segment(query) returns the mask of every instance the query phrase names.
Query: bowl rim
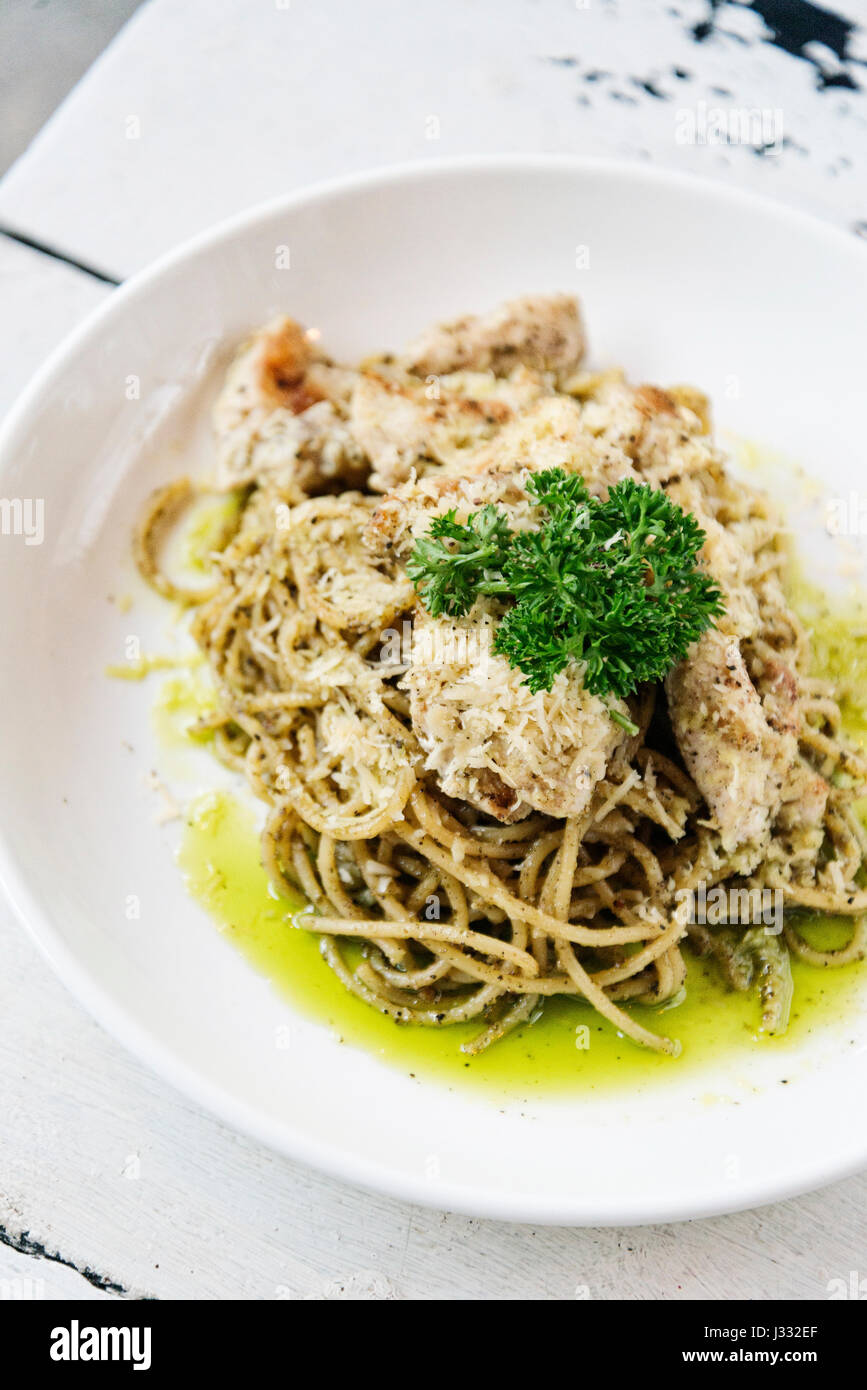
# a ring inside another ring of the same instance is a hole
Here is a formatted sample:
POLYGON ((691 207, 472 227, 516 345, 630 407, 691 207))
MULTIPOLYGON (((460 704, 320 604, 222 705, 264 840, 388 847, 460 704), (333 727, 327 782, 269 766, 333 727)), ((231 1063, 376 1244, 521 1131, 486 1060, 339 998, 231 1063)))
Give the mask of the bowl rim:
MULTIPOLYGON (((60 980, 104 1029, 176 1090, 225 1124, 287 1157, 347 1183, 422 1206, 495 1220, 578 1226, 633 1225, 695 1219, 753 1208, 803 1193, 858 1172, 867 1165, 867 1153, 814 1160, 797 1175, 784 1180, 763 1177, 741 1185, 736 1194, 711 1185, 682 1199, 672 1199, 650 1211, 627 1193, 614 1198, 485 1193, 456 1183, 430 1183, 294 1129, 290 1121, 275 1121, 203 1076, 146 1026, 130 1018, 108 990, 92 978, 37 900, 0 824, 0 885, 15 915, 60 980)), ((59 379, 71 359, 166 274, 266 219, 338 197, 401 184, 434 184, 443 177, 550 172, 639 182, 660 190, 688 191, 721 204, 755 208, 778 222, 783 232, 795 224, 827 244, 829 254, 863 257, 867 249, 850 233, 776 199, 682 171, 617 159, 548 154, 498 154, 405 162, 332 178, 258 203, 184 240, 126 279, 53 349, 0 423, 0 486, 15 450, 16 439, 34 407, 59 379)))

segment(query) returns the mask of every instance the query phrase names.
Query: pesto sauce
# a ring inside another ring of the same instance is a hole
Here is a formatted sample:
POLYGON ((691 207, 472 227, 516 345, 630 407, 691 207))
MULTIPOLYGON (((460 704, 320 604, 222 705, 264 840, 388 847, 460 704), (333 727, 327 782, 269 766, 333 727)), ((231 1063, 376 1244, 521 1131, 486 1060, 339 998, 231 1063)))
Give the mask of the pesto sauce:
POLYGON ((159 653, 142 655, 123 664, 113 664, 105 667, 105 674, 111 678, 132 681, 143 681, 157 671, 177 668, 192 667, 202 664, 203 659, 198 653, 182 656, 177 656, 159 653))
POLYGON ((201 742, 213 740, 213 731, 196 732, 193 728, 199 719, 212 713, 215 707, 214 688, 207 670, 202 665, 178 673, 162 682, 151 712, 153 727, 162 749, 174 749, 188 747, 191 739, 201 742))
MULTIPOLYGON (((277 897, 262 867, 253 814, 228 791, 206 793, 189 810, 178 861, 191 895, 211 914, 226 937, 296 1008, 334 1029, 344 1041, 363 1047, 404 1071, 495 1088, 513 1093, 610 1090, 699 1069, 724 1053, 735 1057, 759 1046, 784 1053, 819 1029, 844 1021, 863 981, 859 966, 822 971, 792 961, 795 992, 789 1028, 781 1038, 761 1035, 758 992, 736 993, 725 989, 713 963, 698 961, 686 951, 688 974, 685 1002, 666 1010, 633 1005, 629 1012, 648 1027, 681 1039, 684 1051, 678 1062, 641 1048, 624 1038, 586 1004, 561 997, 549 1000, 537 1021, 510 1034, 478 1057, 467 1057, 459 1048, 484 1026, 479 1022, 436 1029, 395 1023, 349 993, 321 957, 316 935, 291 923, 307 904, 302 897, 277 897)), ((818 921, 808 930, 816 946, 839 945, 847 934, 844 924, 818 921)))
POLYGON ((228 537, 236 527, 241 511, 241 494, 239 490, 219 497, 209 497, 194 504, 191 516, 181 530, 179 559, 184 569, 192 576, 199 577, 210 574, 212 568, 211 556, 214 551, 223 548, 228 537))

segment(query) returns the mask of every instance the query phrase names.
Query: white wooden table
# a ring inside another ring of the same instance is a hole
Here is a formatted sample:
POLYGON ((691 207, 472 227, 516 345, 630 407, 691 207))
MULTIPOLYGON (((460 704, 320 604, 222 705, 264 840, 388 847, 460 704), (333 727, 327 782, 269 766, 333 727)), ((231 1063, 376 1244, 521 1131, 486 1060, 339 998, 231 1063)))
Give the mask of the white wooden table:
MULTIPOLYGON (((112 288, 58 255, 122 279, 171 245, 249 204, 312 181, 378 164, 484 151, 541 150, 600 154, 679 167, 777 197, 867 236, 867 38, 848 27, 859 0, 825 0, 838 12, 823 44, 767 29, 756 9, 683 0, 673 4, 595 0, 441 0, 433 7, 382 0, 150 0, 113 44, 0 186, 0 407, 5 408, 51 347, 112 288), (683 142, 683 131, 716 108, 763 108, 783 133, 773 150, 683 142)), ((341 1186, 241 1139, 179 1097, 107 1037, 70 997, 2 906, 0 920, 0 1297, 152 1296, 186 1298, 572 1298, 583 1284, 595 1298, 825 1297, 827 1282, 863 1268, 867 1175, 762 1211, 688 1225, 622 1230, 530 1229, 437 1214, 341 1186)))

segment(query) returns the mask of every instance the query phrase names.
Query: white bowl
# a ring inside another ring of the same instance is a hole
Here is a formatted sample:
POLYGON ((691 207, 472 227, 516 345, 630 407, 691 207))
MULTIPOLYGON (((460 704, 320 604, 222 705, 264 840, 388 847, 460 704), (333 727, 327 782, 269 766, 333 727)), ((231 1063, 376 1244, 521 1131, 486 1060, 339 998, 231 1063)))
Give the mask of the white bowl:
POLYGON ((188 898, 171 855, 173 829, 155 825, 142 776, 159 756, 148 725, 149 690, 105 680, 104 665, 120 659, 126 634, 158 646, 166 622, 156 600, 123 613, 106 599, 129 586, 128 534, 146 492, 158 482, 206 462, 204 407, 228 345, 279 309, 318 327, 332 353, 349 359, 402 342, 428 322, 530 290, 575 290, 584 302, 596 361, 624 363, 637 379, 697 382, 711 393, 721 424, 792 454, 844 494, 860 480, 867 258, 855 241, 777 206, 687 178, 624 166, 549 158, 505 158, 413 167, 330 184, 259 208, 180 249, 124 287, 55 353, 6 422, 0 443, 0 494, 45 500, 44 544, 2 537, 0 619, 6 653, 0 680, 0 870, 9 898, 60 976, 102 1023, 175 1085, 238 1129, 332 1174, 422 1203, 508 1219, 598 1224, 694 1217, 778 1199, 849 1173, 867 1163, 867 1111, 854 1103, 867 1084, 867 1016, 852 1017, 844 1034, 818 1036, 784 1063, 761 1049, 635 1092, 501 1099, 432 1080, 412 1079, 304 1017, 292 1018, 290 1049, 274 1047, 275 1031, 292 1013, 188 898), (141 919, 128 921, 124 906, 133 894, 141 900, 141 919))

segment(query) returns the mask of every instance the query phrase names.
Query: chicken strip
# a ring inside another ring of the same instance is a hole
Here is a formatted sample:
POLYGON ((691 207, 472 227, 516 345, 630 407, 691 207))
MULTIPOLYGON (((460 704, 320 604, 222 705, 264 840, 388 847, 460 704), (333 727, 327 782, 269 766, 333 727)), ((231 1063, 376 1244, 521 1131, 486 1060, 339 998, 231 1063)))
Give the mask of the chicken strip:
POLYGON ((517 464, 529 471, 539 471, 555 467, 581 474, 592 496, 604 497, 614 483, 626 477, 639 478, 624 449, 594 436, 585 426, 582 409, 575 401, 559 395, 543 397, 532 404, 516 419, 508 424, 488 443, 477 447, 467 469, 475 473, 487 470, 514 470, 517 464))
POLYGON ((400 556, 408 554, 414 542, 435 517, 455 507, 459 520, 464 523, 468 514, 489 503, 501 506, 508 514, 513 531, 538 526, 538 518, 525 487, 530 473, 552 467, 581 473, 592 496, 606 496, 609 487, 622 478, 637 476, 624 452, 593 437, 583 429, 579 405, 560 396, 545 396, 500 430, 495 439, 478 447, 463 459, 460 473, 448 465, 405 483, 388 494, 374 514, 367 532, 368 542, 375 551, 383 547, 400 556))
MULTIPOLYGON (((556 817, 578 816, 584 812, 615 751, 629 735, 613 719, 603 700, 585 691, 576 667, 558 674, 550 691, 533 694, 523 682, 522 674, 492 650, 496 616, 494 607, 480 600, 466 619, 435 619, 419 611, 414 622, 412 663, 401 684, 409 693, 413 729, 426 755, 426 767, 435 773, 442 791, 508 824, 522 819, 535 810, 556 817)), ((613 699, 610 708, 629 718, 626 703, 613 699)))
MULTIPOLYGON (((709 410, 705 398, 692 388, 673 387, 666 390, 647 384, 634 387, 617 374, 609 373, 599 379, 599 385, 584 402, 582 414, 585 429, 612 447, 622 450, 630 459, 643 480, 657 486, 665 486, 674 480, 698 474, 723 461, 710 432, 709 410)), ((579 395, 583 391, 578 381, 574 387, 579 395)))
POLYGON ((531 500, 525 489, 526 472, 512 468, 505 470, 493 468, 466 476, 439 471, 406 483, 387 495, 374 512, 365 530, 365 542, 374 553, 405 560, 413 548, 416 539, 427 530, 434 518, 454 509, 458 521, 465 525, 468 516, 491 503, 506 511, 512 530, 532 529, 535 525, 531 500))
MULTIPOLYGON (((559 673, 550 692, 531 693, 520 672, 492 650, 499 609, 495 601, 479 600, 466 618, 436 620, 418 606, 414 617, 412 663, 401 684, 409 692, 412 726, 443 791, 505 822, 520 820, 535 810, 557 817, 581 815, 613 757, 629 735, 610 715, 615 710, 627 721, 630 713, 624 701, 613 699, 608 704, 585 691, 578 667, 559 673)), ((467 477, 440 472, 417 479, 385 498, 368 527, 366 541, 376 553, 403 559, 434 516, 453 508, 459 521, 490 502, 506 512, 512 530, 535 529, 539 519, 525 485, 529 471, 504 460, 467 477)))
POLYGON ((547 389, 539 375, 520 367, 508 379, 499 379, 486 372, 462 372, 444 376, 435 383, 427 383, 418 378, 368 370, 359 376, 352 395, 349 422, 353 440, 373 466, 368 487, 386 493, 411 476, 441 466, 462 467, 470 450, 493 437, 547 389))
POLYGON ((764 703, 750 677, 738 638, 710 628, 694 645, 686 659, 672 669, 665 682, 670 717, 686 766, 708 804, 727 854, 743 846, 760 847, 766 840, 781 803, 784 786, 797 753, 795 706, 792 691, 793 674, 787 668, 776 673, 764 703))
POLYGON ((754 586, 750 581, 751 551, 741 544, 734 529, 721 525, 710 510, 710 504, 703 490, 695 479, 689 477, 672 480, 665 488, 666 493, 685 511, 693 514, 705 533, 705 541, 699 558, 721 590, 725 609, 717 624, 721 630, 742 640, 750 638, 759 628, 759 606, 754 586))
POLYGON ((519 364, 541 371, 563 374, 574 372, 585 352, 585 336, 577 300, 565 294, 527 296, 506 303, 487 314, 467 316, 427 330, 406 349, 404 359, 410 371, 420 376, 439 375, 466 368, 481 371, 490 370, 499 375, 508 375, 519 364))
POLYGON ((218 485, 227 489, 269 477, 278 480, 290 501, 341 483, 348 488, 362 484, 368 471, 363 451, 357 446, 345 421, 350 391, 358 374, 331 364, 318 352, 311 337, 292 319, 280 316, 243 343, 231 365, 214 410, 218 485))

